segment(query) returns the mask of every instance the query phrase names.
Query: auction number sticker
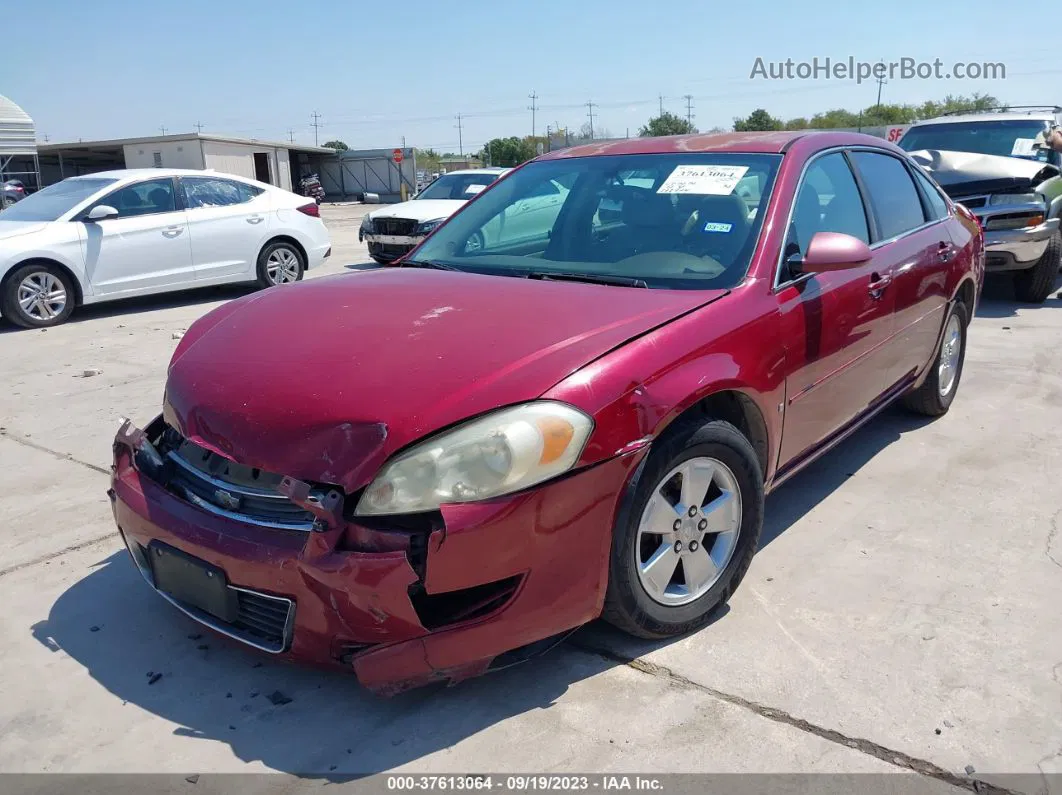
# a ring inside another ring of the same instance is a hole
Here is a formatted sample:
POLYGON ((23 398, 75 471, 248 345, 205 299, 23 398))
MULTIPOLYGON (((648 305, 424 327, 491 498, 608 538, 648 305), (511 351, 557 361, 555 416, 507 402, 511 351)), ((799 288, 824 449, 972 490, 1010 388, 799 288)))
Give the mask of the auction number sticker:
POLYGON ((656 192, 664 194, 730 195, 750 167, 747 166, 678 165, 656 192))

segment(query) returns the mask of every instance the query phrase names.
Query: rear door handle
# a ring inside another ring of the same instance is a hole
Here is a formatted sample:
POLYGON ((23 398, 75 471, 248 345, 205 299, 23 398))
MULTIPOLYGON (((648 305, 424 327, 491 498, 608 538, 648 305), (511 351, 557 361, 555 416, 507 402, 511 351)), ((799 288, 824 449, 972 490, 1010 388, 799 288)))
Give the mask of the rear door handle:
POLYGON ((246 221, 251 224, 258 224, 264 220, 263 216, 257 215, 255 216, 250 216, 246 218, 246 221))
POLYGON ((885 289, 892 283, 892 276, 888 274, 882 275, 875 273, 871 277, 871 281, 867 288, 872 298, 876 299, 880 298, 885 289))
POLYGON ((953 245, 942 240, 938 245, 938 260, 941 262, 947 262, 951 260, 954 255, 953 245))
POLYGON ((180 235, 183 231, 183 227, 177 226, 171 226, 163 229, 162 232, 163 235, 169 238, 174 238, 180 235))

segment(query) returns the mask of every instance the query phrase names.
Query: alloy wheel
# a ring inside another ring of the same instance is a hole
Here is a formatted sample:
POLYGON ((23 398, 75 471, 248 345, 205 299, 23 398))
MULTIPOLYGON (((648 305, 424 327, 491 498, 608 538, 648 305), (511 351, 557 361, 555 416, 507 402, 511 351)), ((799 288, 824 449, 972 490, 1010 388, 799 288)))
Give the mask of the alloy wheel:
POLYGON ((723 462, 709 457, 697 457, 685 461, 670 471, 656 486, 641 515, 635 547, 638 577, 647 594, 656 602, 671 607, 690 603, 701 597, 717 582, 733 556, 740 531, 742 512, 741 495, 735 475, 723 462))
POLYGON ((269 281, 275 285, 293 283, 298 280, 300 265, 297 255, 290 249, 282 247, 272 250, 267 259, 266 270, 269 281))
POLYGON ((962 345, 962 332, 960 320, 956 315, 952 314, 947 325, 941 347, 938 363, 938 386, 941 397, 947 396, 953 388, 958 374, 962 345))
POLYGON ((65 310, 68 298, 66 290, 60 279, 46 271, 36 271, 23 278, 18 287, 17 298, 19 306, 26 316, 36 321, 47 321, 55 319, 65 310))

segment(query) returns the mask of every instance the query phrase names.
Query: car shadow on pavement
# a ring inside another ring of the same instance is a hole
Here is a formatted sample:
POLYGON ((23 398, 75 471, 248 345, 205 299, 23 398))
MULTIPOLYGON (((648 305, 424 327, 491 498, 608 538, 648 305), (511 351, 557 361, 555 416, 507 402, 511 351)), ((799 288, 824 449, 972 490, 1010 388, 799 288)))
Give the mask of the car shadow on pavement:
MULTIPOLYGON (((295 666, 244 648, 201 627, 150 592, 123 549, 96 563, 88 574, 58 597, 47 618, 31 627, 34 638, 52 652, 67 654, 124 705, 134 705, 176 725, 175 735, 226 743, 237 758, 294 775, 342 781, 404 765, 448 748, 516 715, 551 708, 570 686, 617 665, 617 661, 563 643, 540 658, 450 687, 430 686, 387 699, 374 696, 359 685, 352 673, 295 666)), ((186 758, 197 758, 195 749, 184 749, 186 758)))
POLYGON ((1031 310, 1052 307, 1062 308, 1062 274, 1057 275, 1052 293, 1041 306, 1019 302, 1015 299, 1012 279, 1006 275, 995 274, 986 277, 982 294, 976 314, 977 318, 991 318, 998 319, 1015 317, 1019 309, 1031 310))

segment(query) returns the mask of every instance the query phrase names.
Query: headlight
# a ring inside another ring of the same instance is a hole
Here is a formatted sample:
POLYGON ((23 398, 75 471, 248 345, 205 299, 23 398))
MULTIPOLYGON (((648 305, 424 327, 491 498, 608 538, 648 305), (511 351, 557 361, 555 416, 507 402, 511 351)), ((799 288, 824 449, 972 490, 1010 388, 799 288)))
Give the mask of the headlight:
POLYGON ((426 234, 432 231, 447 219, 444 218, 437 219, 419 223, 416 230, 418 234, 426 234))
POLYGON ((990 196, 989 205, 995 205, 1024 204, 1037 203, 1041 203, 1041 197, 1035 193, 1027 193, 1023 194, 998 194, 990 196))
POLYGON ((576 463, 593 426, 593 421, 579 410, 560 403, 542 401, 497 411, 416 445, 387 464, 362 495, 355 511, 356 515, 383 515, 420 512, 437 509, 441 504, 479 501, 521 490, 566 472, 576 463))
POLYGON ((370 231, 372 227, 372 220, 370 215, 366 214, 363 218, 360 227, 361 231, 370 231))

